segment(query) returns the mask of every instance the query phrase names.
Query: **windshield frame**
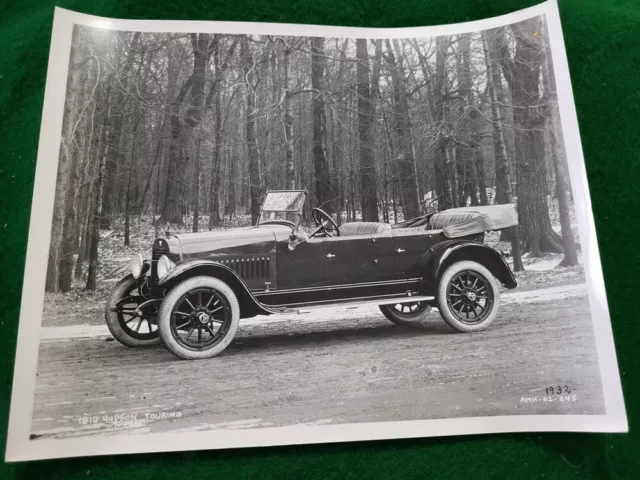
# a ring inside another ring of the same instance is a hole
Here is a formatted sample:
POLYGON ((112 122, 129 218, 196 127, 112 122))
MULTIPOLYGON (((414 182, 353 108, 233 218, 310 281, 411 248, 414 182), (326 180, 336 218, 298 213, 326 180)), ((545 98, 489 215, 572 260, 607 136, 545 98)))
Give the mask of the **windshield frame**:
POLYGON ((264 223, 280 222, 288 224, 293 223, 293 232, 297 231, 299 224, 302 212, 305 206, 308 193, 306 190, 269 190, 262 203, 260 209, 260 214, 256 226, 263 224, 263 217, 266 211, 267 212, 293 213, 296 219, 292 222, 288 220, 280 219, 282 220, 266 220, 264 223), (264 208, 268 194, 277 194, 278 193, 295 193, 302 194, 302 200, 298 209, 282 209, 276 210, 272 209, 266 210, 264 208))

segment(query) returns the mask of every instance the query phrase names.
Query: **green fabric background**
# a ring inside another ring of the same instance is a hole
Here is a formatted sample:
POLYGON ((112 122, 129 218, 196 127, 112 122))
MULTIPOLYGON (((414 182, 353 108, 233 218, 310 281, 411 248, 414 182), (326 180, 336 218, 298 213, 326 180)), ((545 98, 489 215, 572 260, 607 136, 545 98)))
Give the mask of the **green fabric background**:
MULTIPOLYGON (((640 371, 638 364, 640 336, 638 273, 640 269, 638 230, 640 158, 637 149, 640 138, 638 77, 639 63, 640 4, 638 0, 559 0, 593 203, 594 212, 631 431, 628 435, 574 434, 508 434, 237 450, 116 456, 0 465, 0 478, 200 478, 206 476, 217 478, 435 478, 498 477, 531 478, 640 478, 640 409, 636 401, 640 396, 640 371)), ((535 4, 536 0, 261 0, 59 0, 0 0, 0 269, 0 350, 0 429, 4 453, 28 227, 54 5, 102 16, 148 19, 196 19, 279 22, 378 27, 415 26, 463 22, 507 13, 535 4)))

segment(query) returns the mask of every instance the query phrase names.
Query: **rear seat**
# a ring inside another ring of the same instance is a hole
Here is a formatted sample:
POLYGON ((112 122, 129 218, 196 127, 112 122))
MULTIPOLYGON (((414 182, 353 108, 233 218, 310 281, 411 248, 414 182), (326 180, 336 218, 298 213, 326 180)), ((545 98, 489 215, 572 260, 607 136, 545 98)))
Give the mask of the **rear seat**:
MULTIPOLYGON (((403 231, 431 231, 435 233, 442 230, 446 226, 467 221, 479 215, 479 213, 474 211, 453 212, 443 211, 430 216, 426 225, 415 227, 402 228, 403 231)), ((391 225, 386 223, 372 222, 348 222, 339 227, 340 236, 352 236, 373 235, 391 231, 391 225)))

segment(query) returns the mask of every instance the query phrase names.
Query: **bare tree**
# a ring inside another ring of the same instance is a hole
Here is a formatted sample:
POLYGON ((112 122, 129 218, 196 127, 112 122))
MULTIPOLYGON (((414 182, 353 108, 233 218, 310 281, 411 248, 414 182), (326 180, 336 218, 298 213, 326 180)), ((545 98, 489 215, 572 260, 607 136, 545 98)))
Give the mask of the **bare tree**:
POLYGON ((499 57, 504 76, 509 86, 513 100, 517 182, 518 186, 518 212, 525 249, 533 256, 539 256, 544 252, 562 253, 562 238, 552 230, 546 198, 547 194, 544 134, 544 126, 548 112, 548 106, 540 94, 540 71, 544 58, 544 46, 541 42, 540 19, 534 18, 511 26, 516 45, 515 56, 511 56, 507 42, 500 45, 499 57))
POLYGON ((256 134, 256 117, 258 113, 256 109, 256 88, 257 86, 255 68, 256 68, 255 61, 250 45, 249 37, 245 35, 241 41, 241 50, 240 54, 242 61, 244 77, 246 101, 245 119, 247 151, 248 149, 250 206, 252 225, 258 221, 261 196, 261 177, 258 148, 256 134))
POLYGON ((311 40, 311 84, 313 99, 312 103, 313 109, 313 149, 314 169, 316 192, 316 196, 319 207, 326 210, 330 215, 333 211, 329 165, 326 156, 325 142, 326 122, 326 117, 324 97, 324 38, 314 36, 311 40))
POLYGON ((292 54, 292 46, 291 42, 286 42, 284 46, 283 64, 284 72, 284 84, 281 103, 283 104, 284 139, 285 143, 285 160, 286 182, 287 188, 295 189, 295 179, 296 175, 293 154, 293 116, 291 104, 292 90, 291 58, 292 54))
POLYGON ((184 220, 181 205, 184 194, 184 177, 186 169, 184 154, 182 150, 183 137, 185 130, 194 128, 202 121, 205 110, 209 107, 212 98, 220 83, 238 43, 238 39, 234 38, 228 50, 224 61, 220 69, 216 73, 206 99, 204 94, 205 82, 205 77, 209 61, 216 44, 216 39, 211 40, 211 34, 190 34, 193 54, 193 67, 192 72, 179 91, 172 105, 171 132, 168 179, 162 213, 158 223, 163 224, 171 223, 182 225, 184 220), (191 94, 186 113, 182 114, 181 107, 189 92, 191 94))
POLYGON ((103 259, 102 253, 116 243, 136 245, 146 227, 155 232, 198 230, 207 211, 209 229, 255 223, 264 189, 294 188, 307 189, 311 195, 302 221, 308 220, 312 205, 338 213, 338 222, 364 220, 400 221, 436 207, 441 210, 467 204, 517 203, 522 230, 501 238, 512 241, 515 270, 522 268, 518 247, 525 247, 535 254, 547 250, 566 253, 563 265, 577 262, 576 246, 571 230, 570 190, 551 61, 539 19, 487 32, 419 39, 379 41, 290 37, 112 32, 97 39, 88 27, 77 27, 74 33, 64 117, 46 289, 65 292, 84 280, 88 288, 99 287, 101 268, 112 268, 112 254, 103 259), (562 240, 550 227, 557 217, 549 198, 557 196, 562 240), (487 196, 495 188, 495 199, 487 196))
POLYGON ((556 193, 558 200, 564 255, 561 266, 570 266, 578 264, 576 244, 571 227, 569 210, 570 206, 570 199, 569 188, 565 165, 566 160, 563 136, 559 114, 556 83, 547 31, 545 27, 543 36, 545 45, 543 66, 542 70, 545 95, 549 104, 550 113, 547 117, 547 130, 549 134, 551 147, 550 155, 552 156, 556 180, 556 193))
POLYGON ((435 170, 436 192, 439 210, 450 209, 453 205, 453 195, 450 174, 451 167, 447 150, 449 141, 449 134, 447 125, 445 121, 445 84, 447 80, 446 76, 446 61, 447 39, 444 37, 436 37, 436 59, 434 89, 433 95, 434 99, 434 111, 433 113, 437 139, 437 154, 435 162, 435 170))
POLYGON ((402 197, 403 211, 406 219, 419 216, 420 199, 418 194, 417 181, 410 116, 405 74, 404 75, 403 53, 397 40, 393 40, 393 48, 390 40, 386 40, 386 59, 392 72, 393 82, 393 93, 395 109, 395 117, 396 133, 400 150, 400 155, 396 162, 402 197))
POLYGON ((375 118, 377 98, 379 94, 380 61, 382 49, 380 40, 375 41, 375 53, 373 75, 370 75, 368 46, 366 39, 356 39, 357 69, 357 83, 359 131, 359 145, 362 217, 364 221, 379 222, 378 210, 377 181, 374 152, 374 135, 373 130, 375 118))
MULTIPOLYGON (((489 95, 492 124, 492 134, 495 164, 496 180, 496 187, 495 204, 513 203, 514 199, 512 194, 510 170, 505 143, 502 119, 500 115, 497 88, 501 81, 499 65, 495 58, 494 53, 497 49, 496 45, 502 44, 504 38, 502 30, 491 31, 482 31, 482 39, 486 69, 488 91, 489 95)), ((519 242, 518 227, 512 227, 507 237, 511 242, 514 261, 514 271, 520 271, 524 269, 522 262, 519 242)))

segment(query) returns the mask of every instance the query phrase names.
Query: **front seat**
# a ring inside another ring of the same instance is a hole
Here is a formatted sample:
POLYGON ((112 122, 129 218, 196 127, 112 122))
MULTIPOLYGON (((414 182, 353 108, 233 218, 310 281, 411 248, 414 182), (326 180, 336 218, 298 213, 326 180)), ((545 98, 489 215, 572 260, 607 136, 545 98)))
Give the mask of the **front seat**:
POLYGON ((340 236, 350 236, 371 235, 383 233, 391 230, 391 226, 389 224, 376 222, 350 222, 339 226, 340 236))

